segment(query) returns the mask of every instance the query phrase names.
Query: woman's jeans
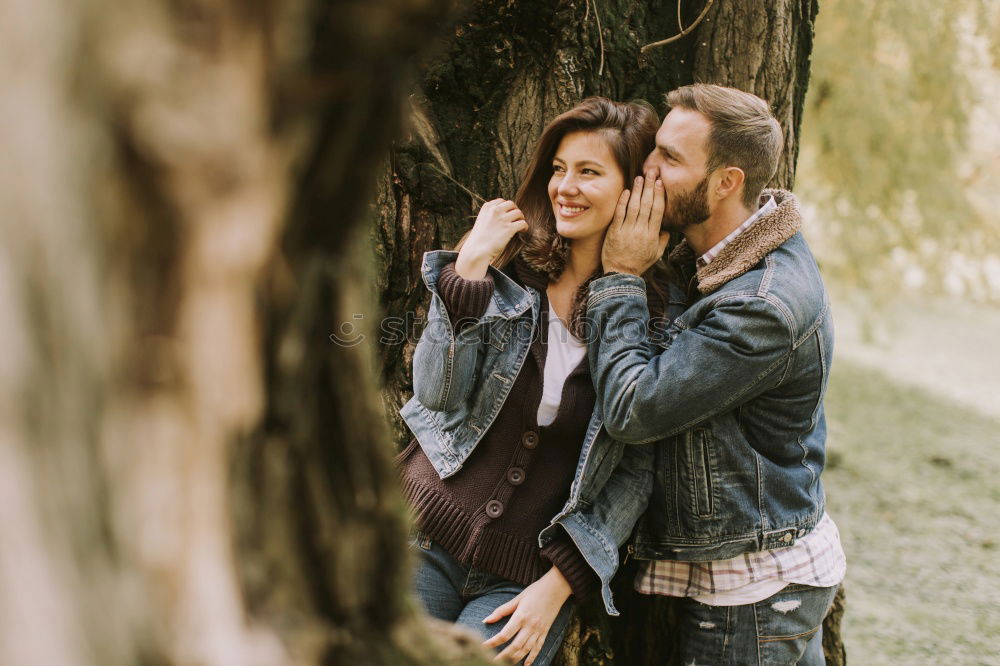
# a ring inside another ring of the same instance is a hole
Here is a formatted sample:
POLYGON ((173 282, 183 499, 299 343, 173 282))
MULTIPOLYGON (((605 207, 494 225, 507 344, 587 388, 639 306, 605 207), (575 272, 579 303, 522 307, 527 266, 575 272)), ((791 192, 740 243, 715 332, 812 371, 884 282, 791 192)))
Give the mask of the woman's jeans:
POLYGON ((738 606, 710 606, 688 598, 679 600, 681 663, 702 666, 823 666, 825 662, 822 647, 822 622, 833 601, 838 586, 822 588, 790 583, 776 594, 760 602, 738 606))
MULTIPOLYGON (((423 534, 417 533, 414 545, 419 559, 414 576, 414 590, 429 615, 442 620, 458 624, 482 636, 484 641, 496 635, 506 625, 509 615, 494 623, 486 624, 481 621, 498 607, 518 595, 526 587, 498 576, 461 564, 439 545, 423 534)), ((568 599, 561 608, 548 633, 540 653, 534 662, 534 666, 548 666, 554 658, 560 646, 570 618, 573 603, 568 599)))

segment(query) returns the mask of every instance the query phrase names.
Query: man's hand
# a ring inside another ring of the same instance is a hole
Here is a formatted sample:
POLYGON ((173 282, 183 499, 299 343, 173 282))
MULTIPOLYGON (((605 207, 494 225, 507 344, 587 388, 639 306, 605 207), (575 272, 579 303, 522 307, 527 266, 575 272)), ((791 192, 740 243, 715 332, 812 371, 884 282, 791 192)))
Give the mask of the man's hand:
POLYGON ((498 607, 491 615, 484 619, 484 623, 493 623, 510 614, 511 618, 499 633, 482 644, 492 649, 510 641, 508 645, 494 660, 506 660, 515 663, 525 657, 525 666, 531 666, 543 647, 546 637, 564 602, 571 595, 571 588, 559 570, 554 565, 546 574, 526 588, 512 600, 498 607))
POLYGON ((529 229, 523 214, 513 201, 497 199, 485 203, 481 208, 471 232, 460 250, 455 269, 459 276, 465 279, 481 279, 485 277, 489 266, 501 253, 515 234, 529 229))
POLYGON ((605 272, 619 272, 640 276, 662 256, 669 239, 669 233, 660 230, 665 204, 665 193, 662 183, 658 178, 655 183, 644 180, 641 176, 636 178, 631 192, 625 190, 620 197, 614 218, 605 237, 602 254, 602 262, 605 272))

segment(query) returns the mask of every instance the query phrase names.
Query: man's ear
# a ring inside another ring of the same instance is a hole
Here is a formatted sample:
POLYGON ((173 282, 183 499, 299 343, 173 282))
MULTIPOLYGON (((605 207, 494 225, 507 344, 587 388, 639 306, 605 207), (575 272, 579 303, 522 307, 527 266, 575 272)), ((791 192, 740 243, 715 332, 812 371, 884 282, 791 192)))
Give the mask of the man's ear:
POLYGON ((727 167, 720 170, 720 177, 715 188, 716 195, 720 200, 736 194, 738 195, 745 181, 745 174, 743 170, 737 167, 727 167))

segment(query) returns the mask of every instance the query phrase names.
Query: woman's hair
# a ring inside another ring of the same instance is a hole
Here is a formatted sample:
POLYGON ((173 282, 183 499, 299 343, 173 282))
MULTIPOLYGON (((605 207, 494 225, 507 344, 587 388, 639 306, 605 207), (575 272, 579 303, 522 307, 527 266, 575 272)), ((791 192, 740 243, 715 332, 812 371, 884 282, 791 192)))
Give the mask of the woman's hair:
MULTIPOLYGON (((655 145, 655 135, 659 127, 659 120, 653 108, 646 102, 616 102, 603 97, 590 97, 550 122, 542 132, 514 200, 528 224, 528 229, 514 236, 492 265, 500 269, 519 256, 531 267, 547 275, 550 282, 555 280, 563 273, 571 244, 557 233, 555 218, 548 192, 548 185, 552 175, 552 161, 563 138, 573 132, 597 132, 604 138, 623 174, 625 187, 629 187, 637 175, 641 175, 644 161, 655 145)), ((584 319, 589 283, 601 274, 601 266, 581 284, 574 298, 571 314, 570 329, 577 338, 585 339, 587 332, 584 319)), ((661 286, 666 280, 663 270, 656 265, 644 275, 651 298, 650 309, 654 316, 662 312, 666 302, 665 293, 661 286)), ((468 234, 454 248, 460 249, 468 234)))
POLYGON ((624 182, 628 187, 637 175, 641 174, 644 161, 652 149, 659 122, 655 111, 645 102, 616 102, 603 97, 590 97, 550 122, 542 132, 514 200, 528 223, 528 230, 515 236, 493 264, 498 267, 504 266, 521 252, 528 263, 547 273, 551 281, 562 273, 570 246, 558 235, 552 206, 548 193, 548 184, 552 174, 552 161, 561 141, 567 134, 578 131, 597 132, 604 138, 624 176, 624 182))

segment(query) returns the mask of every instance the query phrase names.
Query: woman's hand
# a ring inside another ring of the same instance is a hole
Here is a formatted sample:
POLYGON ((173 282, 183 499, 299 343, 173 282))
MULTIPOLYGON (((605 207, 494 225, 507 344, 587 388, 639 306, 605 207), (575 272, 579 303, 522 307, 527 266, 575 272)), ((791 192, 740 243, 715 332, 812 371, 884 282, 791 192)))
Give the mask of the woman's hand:
POLYGON ((489 266, 501 253, 515 234, 529 228, 523 214, 511 200, 495 199, 484 204, 480 210, 471 232, 460 250, 455 269, 459 276, 465 279, 483 279, 486 275, 489 266))
POLYGON ((498 607, 484 622, 489 623, 496 622, 507 615, 511 616, 505 627, 495 636, 482 644, 493 649, 509 641, 510 645, 497 655, 496 660, 508 660, 514 663, 526 657, 524 666, 531 666, 544 644, 546 637, 564 602, 571 595, 571 588, 559 570, 554 565, 548 572, 510 601, 498 607))

